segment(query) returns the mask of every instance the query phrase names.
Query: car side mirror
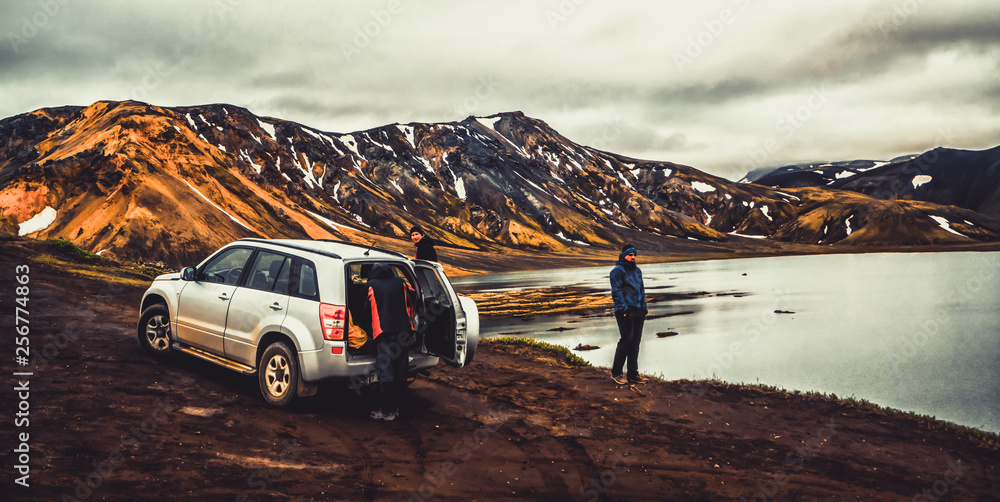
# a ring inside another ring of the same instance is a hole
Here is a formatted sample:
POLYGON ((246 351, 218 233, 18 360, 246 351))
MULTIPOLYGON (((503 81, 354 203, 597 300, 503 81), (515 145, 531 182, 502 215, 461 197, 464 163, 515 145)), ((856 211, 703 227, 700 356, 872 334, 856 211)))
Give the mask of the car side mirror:
POLYGON ((192 267, 187 267, 182 269, 181 274, 181 279, 184 281, 194 281, 196 276, 196 270, 192 267))

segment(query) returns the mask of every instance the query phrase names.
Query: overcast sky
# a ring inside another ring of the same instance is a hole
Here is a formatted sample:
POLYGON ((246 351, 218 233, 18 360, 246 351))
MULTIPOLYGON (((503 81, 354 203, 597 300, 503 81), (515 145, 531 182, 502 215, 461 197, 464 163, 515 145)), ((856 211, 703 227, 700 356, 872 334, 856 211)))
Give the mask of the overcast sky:
POLYGON ((325 131, 348 132, 398 122, 440 122, 516 109, 544 121, 573 141, 638 158, 678 162, 735 180, 751 168, 801 162, 888 158, 941 146, 981 150, 1000 144, 1000 4, 995 0, 840 0, 836 1, 748 0, 616 2, 595 0, 397 1, 300 1, 202 0, 155 2, 92 0, 35 0, 5 3, 0 24, 0 118, 60 105, 87 105, 99 100, 136 99, 163 106, 227 103, 246 107, 256 114, 296 121, 325 131))

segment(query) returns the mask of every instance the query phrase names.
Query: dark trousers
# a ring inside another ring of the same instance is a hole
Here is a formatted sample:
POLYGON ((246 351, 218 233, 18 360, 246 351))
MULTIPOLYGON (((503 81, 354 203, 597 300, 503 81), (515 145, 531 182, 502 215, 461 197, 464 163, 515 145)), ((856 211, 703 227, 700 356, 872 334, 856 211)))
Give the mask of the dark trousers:
POLYGON ((627 379, 633 379, 638 377, 638 357, 645 315, 642 311, 629 310, 625 312, 616 312, 615 316, 620 332, 620 339, 616 348, 612 369, 613 375, 621 375, 625 366, 627 370, 627 379))
POLYGON ((375 340, 377 354, 376 359, 376 369, 381 390, 379 402, 379 409, 385 413, 398 411, 402 395, 405 388, 408 375, 408 348, 413 342, 412 332, 403 331, 401 332, 383 332, 375 340))

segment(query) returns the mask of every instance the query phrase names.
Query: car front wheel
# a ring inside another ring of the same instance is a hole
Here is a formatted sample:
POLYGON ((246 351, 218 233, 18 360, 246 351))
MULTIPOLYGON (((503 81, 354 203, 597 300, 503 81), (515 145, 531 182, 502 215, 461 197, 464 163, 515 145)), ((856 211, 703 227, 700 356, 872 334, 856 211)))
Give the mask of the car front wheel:
POLYGON ((283 407, 288 405, 296 395, 299 376, 298 362, 294 352, 286 342, 274 342, 263 352, 258 369, 259 384, 264 399, 270 404, 277 407, 283 407))
POLYGON ((149 307, 141 314, 138 326, 138 335, 139 343, 146 352, 156 357, 164 357, 170 353, 171 337, 169 315, 166 305, 158 304, 149 307))

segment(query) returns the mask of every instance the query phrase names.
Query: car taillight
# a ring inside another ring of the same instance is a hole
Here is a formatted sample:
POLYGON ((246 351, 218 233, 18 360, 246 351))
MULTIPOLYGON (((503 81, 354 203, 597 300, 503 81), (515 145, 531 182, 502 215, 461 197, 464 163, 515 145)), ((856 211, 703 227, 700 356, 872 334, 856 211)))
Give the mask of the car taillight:
POLYGON ((342 306, 320 303, 319 313, 324 339, 329 340, 335 340, 339 341, 344 339, 344 331, 346 315, 346 307, 342 306))

